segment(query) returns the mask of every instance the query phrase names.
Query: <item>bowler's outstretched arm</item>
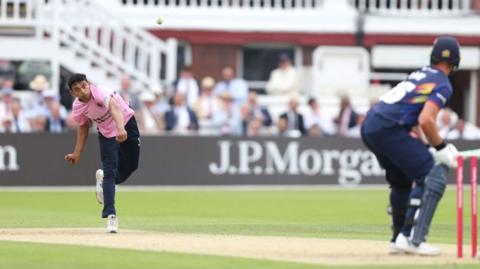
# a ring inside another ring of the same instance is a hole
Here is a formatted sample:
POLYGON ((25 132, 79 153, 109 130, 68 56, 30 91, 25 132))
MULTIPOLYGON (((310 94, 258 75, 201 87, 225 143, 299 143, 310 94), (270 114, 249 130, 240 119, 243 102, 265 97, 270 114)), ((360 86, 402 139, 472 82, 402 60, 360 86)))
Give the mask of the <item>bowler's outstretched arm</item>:
POLYGON ((77 133, 76 144, 73 153, 67 154, 64 159, 70 163, 75 164, 79 162, 80 158, 87 140, 90 127, 90 122, 88 121, 81 125, 77 127, 77 133))

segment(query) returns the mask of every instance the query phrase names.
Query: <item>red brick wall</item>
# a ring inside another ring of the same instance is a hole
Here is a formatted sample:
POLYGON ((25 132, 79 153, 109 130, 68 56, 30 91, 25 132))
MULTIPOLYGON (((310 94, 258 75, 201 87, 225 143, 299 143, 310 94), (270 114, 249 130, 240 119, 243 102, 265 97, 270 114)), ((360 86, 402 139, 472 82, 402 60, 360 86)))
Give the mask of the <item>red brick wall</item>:
POLYGON ((303 65, 306 66, 310 66, 312 65, 312 61, 313 51, 314 51, 316 47, 304 46, 306 47, 302 47, 303 61, 303 65))
MULTIPOLYGON (((212 76, 217 82, 221 77, 221 70, 223 67, 228 65, 237 68, 238 66, 238 55, 240 55, 242 47, 234 45, 222 45, 200 44, 192 44, 192 67, 196 78, 200 80, 206 76, 212 76)), ((316 47, 306 46, 302 47, 303 63, 304 66, 311 66, 313 52, 316 47)))
POLYGON ((473 9, 478 13, 480 13, 480 0, 474 0, 473 3, 473 9))
POLYGON ((287 32, 241 32, 219 31, 185 30, 161 29, 149 29, 153 34, 163 39, 172 37, 192 43, 199 44, 212 44, 235 45, 241 45, 251 43, 265 42, 282 43, 293 43, 305 46, 330 45, 336 45, 351 46, 355 44, 355 37, 353 34, 341 33, 334 33, 330 34, 326 33, 309 33, 287 32))
POLYGON ((235 67, 237 66, 237 57, 240 47, 238 46, 219 45, 203 44, 192 44, 192 67, 196 78, 200 80, 206 76, 212 76, 216 81, 220 79, 220 73, 223 66, 229 65, 235 67))

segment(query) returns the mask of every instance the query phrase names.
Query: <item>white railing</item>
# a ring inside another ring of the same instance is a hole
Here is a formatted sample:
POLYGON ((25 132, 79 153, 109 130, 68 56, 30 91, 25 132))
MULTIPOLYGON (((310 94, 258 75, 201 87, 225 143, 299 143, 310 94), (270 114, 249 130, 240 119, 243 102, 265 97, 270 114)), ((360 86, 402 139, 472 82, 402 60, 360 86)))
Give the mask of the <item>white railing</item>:
POLYGON ((428 15, 455 15, 468 13, 472 12, 472 0, 350 0, 352 4, 361 12, 384 14, 406 14, 419 15, 423 14, 428 15))
POLYGON ((189 8, 229 8, 252 9, 307 9, 318 8, 323 4, 324 0, 144 0, 118 0, 123 6, 148 7, 156 8, 154 7, 189 8))
MULTIPOLYGON (((324 4, 325 0, 116 0, 122 5, 128 7, 143 7, 156 8, 160 7, 177 8, 222 8, 227 9, 231 8, 248 9, 282 9, 287 10, 320 8, 324 4)), ((380 13, 398 13, 421 14, 457 14, 470 12, 472 7, 472 0, 349 0, 351 4, 361 12, 380 13)))
MULTIPOLYGON (((97 5, 95 1, 83 0, 0 0, 0 26, 15 27, 19 29, 29 27, 31 33, 36 32, 36 39, 50 41, 56 44, 57 49, 69 49, 79 56, 79 60, 88 60, 91 66, 95 66, 104 70, 105 76, 117 79, 127 75, 131 76, 133 81, 141 88, 150 88, 158 86, 161 81, 172 82, 176 77, 176 55, 177 45, 175 39, 170 39, 164 42, 143 29, 134 28, 101 6, 97 5)), ((52 61, 62 61, 62 59, 53 59, 52 61)), ((22 31, 17 31, 13 33, 22 33, 22 31)))
POLYGON ((146 86, 153 86, 162 80, 173 81, 175 77, 176 64, 176 60, 172 62, 171 58, 175 58, 176 52, 176 42, 172 39, 164 42, 144 30, 131 27, 120 19, 101 7, 88 0, 62 0, 60 7, 60 39, 63 45, 70 47, 91 60, 93 64, 100 66, 114 76, 119 77, 128 74, 146 86), (162 66, 162 56, 166 59, 165 66, 162 66))

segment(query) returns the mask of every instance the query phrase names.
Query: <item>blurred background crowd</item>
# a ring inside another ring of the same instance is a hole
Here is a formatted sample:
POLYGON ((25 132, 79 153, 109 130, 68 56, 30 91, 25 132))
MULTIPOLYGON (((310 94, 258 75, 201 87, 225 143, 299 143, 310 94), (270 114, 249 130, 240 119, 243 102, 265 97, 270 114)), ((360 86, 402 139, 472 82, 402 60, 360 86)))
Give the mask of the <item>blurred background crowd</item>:
POLYGON ((431 44, 439 34, 455 35, 463 48, 460 69, 451 78, 454 92, 445 110, 438 116, 438 127, 446 139, 479 139, 480 110, 478 104, 480 100, 480 0, 344 0, 234 1, 222 0, 210 1, 104 0, 100 1, 60 0, 37 1, 4 0, 0 14, 0 37, 2 45, 0 52, 0 133, 59 133, 73 131, 77 127, 70 114, 72 102, 65 81, 72 73, 85 73, 91 81, 117 91, 135 111, 143 135, 176 135, 322 137, 332 136, 358 138, 364 115, 376 100, 414 70, 428 63, 431 44), (161 26, 154 23, 158 15, 165 19, 161 26))
MULTIPOLYGON (((236 75, 236 70, 230 66, 226 66, 219 70, 222 79, 217 81, 211 76, 197 77, 190 66, 183 66, 175 83, 161 88, 139 91, 133 87, 130 78, 126 76, 116 85, 105 85, 119 93, 135 111, 140 130, 145 135, 215 135, 238 136, 271 136, 292 137, 309 136, 314 137, 337 136, 356 138, 360 137, 360 128, 366 111, 359 112, 351 103, 349 96, 345 95, 339 96, 339 105, 336 111, 323 111, 316 99, 302 94, 300 90, 301 80, 288 55, 281 54, 278 60, 278 67, 272 71, 264 92, 259 93, 255 90, 250 90, 246 81, 236 75), (272 97, 285 101, 280 109, 261 103, 258 99, 272 97)), ((9 78, 1 78, 0 105, 0 133, 29 133, 38 132, 61 133, 75 130, 76 126, 70 112, 72 100, 66 87, 59 92, 51 89, 48 79, 43 75, 35 75, 28 83, 25 91, 14 90, 15 81, 9 78)), ((438 128, 445 139, 480 139, 480 131, 478 127, 458 117, 457 113, 448 108, 441 112, 438 118, 438 128)), ((371 105, 377 100, 371 99, 371 105)))

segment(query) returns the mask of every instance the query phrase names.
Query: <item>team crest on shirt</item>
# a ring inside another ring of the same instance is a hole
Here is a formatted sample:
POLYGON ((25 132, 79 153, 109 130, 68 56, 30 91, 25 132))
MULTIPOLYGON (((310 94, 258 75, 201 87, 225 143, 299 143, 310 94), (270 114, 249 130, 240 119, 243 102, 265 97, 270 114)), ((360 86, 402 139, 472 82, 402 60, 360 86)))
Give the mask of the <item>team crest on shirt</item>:
POLYGON ((427 95, 431 93, 436 86, 436 83, 425 83, 417 85, 416 90, 416 92, 423 95, 427 95))
POLYGON ((411 99, 410 98, 410 103, 413 104, 424 103, 428 98, 428 96, 418 96, 416 97, 415 97, 411 99))

